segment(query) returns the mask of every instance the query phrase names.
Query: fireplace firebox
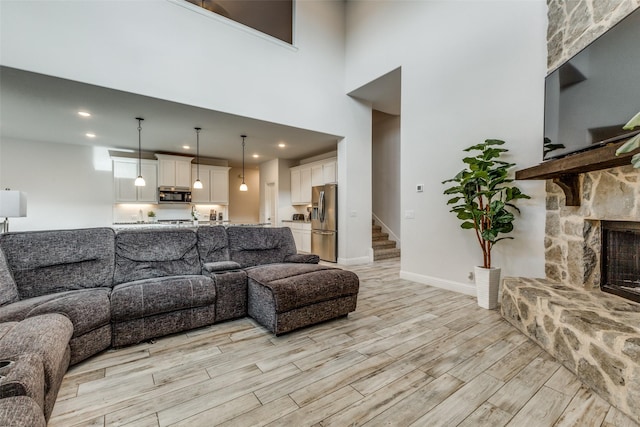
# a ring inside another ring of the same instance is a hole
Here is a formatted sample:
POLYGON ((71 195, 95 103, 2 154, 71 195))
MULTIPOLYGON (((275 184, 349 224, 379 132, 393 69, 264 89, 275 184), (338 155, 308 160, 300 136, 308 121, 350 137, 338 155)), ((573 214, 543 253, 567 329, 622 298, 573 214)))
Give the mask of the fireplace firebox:
POLYGON ((601 221, 602 230, 601 273, 601 291, 608 292, 636 302, 640 302, 640 222, 616 221, 601 221))

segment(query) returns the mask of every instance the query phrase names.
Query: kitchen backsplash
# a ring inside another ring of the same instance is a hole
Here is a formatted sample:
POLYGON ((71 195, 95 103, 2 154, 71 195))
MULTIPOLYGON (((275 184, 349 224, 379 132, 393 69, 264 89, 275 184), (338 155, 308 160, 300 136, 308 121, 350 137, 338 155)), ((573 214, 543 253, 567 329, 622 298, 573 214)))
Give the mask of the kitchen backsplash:
MULTIPOLYGON (((114 223, 143 222, 149 222, 152 220, 148 216, 148 212, 153 211, 156 215, 156 220, 188 220, 192 219, 192 205, 187 204, 183 205, 134 204, 116 204, 114 207, 114 223)), ((199 220, 208 221, 211 211, 215 211, 216 215, 223 214, 223 220, 228 220, 228 215, 227 206, 219 205, 195 205, 199 220)))

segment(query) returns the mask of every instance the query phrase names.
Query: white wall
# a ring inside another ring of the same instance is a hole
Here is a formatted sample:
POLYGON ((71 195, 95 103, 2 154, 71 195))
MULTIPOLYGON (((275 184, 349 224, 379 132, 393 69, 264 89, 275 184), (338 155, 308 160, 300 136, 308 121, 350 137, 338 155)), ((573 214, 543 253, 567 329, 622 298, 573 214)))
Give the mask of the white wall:
MULTIPOLYGON (((70 0, 38 1, 2 0, 0 4, 0 64, 12 67, 277 123, 344 136, 342 153, 356 159, 361 152, 365 158, 370 158, 370 139, 361 139, 360 126, 371 126, 367 121, 360 121, 360 107, 347 97, 344 90, 344 2, 317 0, 297 1, 295 11, 295 48, 278 42, 182 1, 168 0, 124 1, 98 0, 79 2, 70 0)), ((356 212, 357 216, 342 220, 342 254, 359 257, 370 249, 370 199, 370 182, 361 181, 362 176, 370 176, 370 167, 347 169, 345 164, 338 172, 342 189, 359 196, 343 199, 342 212, 356 212), (358 179, 349 183, 348 175, 358 179)))
MULTIPOLYGON (((514 0, 486 1, 375 2, 363 1, 347 1, 347 45, 346 92, 351 91, 397 67, 402 67, 401 180, 402 212, 413 211, 416 219, 402 219, 402 277, 451 288, 472 294, 475 290, 466 275, 482 260, 472 232, 460 229, 458 220, 448 211, 441 181, 454 176, 462 167, 462 149, 488 138, 505 138, 511 151, 509 159, 524 167, 537 163, 541 157, 544 80, 546 72, 546 6, 543 0, 519 1, 514 0), (415 184, 425 184, 424 193, 416 193, 415 184)), ((534 199, 521 204, 522 216, 516 220, 515 240, 498 243, 494 250, 494 264, 503 268, 503 275, 544 276, 544 182, 520 182, 519 185, 534 199)))
MULTIPOLYGON (((460 167, 461 149, 490 136, 508 140, 518 165, 525 166, 538 162, 542 129, 542 104, 545 57, 546 12, 544 0, 460 1, 296 1, 296 48, 287 47, 168 0, 136 2, 16 1, 0 1, 0 62, 5 65, 193 105, 343 136, 338 145, 339 209, 339 260, 347 264, 371 260, 371 105, 343 95, 398 67, 402 66, 402 209, 415 211, 415 220, 402 219, 403 244, 402 271, 415 279, 453 285, 470 292, 466 275, 480 259, 471 235, 459 229, 457 220, 447 211, 440 181, 453 175, 460 167), (414 193, 416 183, 425 184, 425 193, 414 193)), ((500 243, 494 257, 507 275, 543 275, 544 201, 542 183, 523 183, 523 187, 536 198, 525 205, 514 242, 500 243)), ((15 175, 6 172, 4 162, 1 173, 13 181, 15 175)))
POLYGON ((27 217, 10 219, 10 231, 74 228, 108 226, 112 225, 113 182, 110 157, 107 150, 67 144, 56 144, 11 140, 3 140, 0 161, 0 182, 3 188, 9 188, 27 192, 27 217))
POLYGON ((281 221, 291 219, 291 215, 297 211, 291 205, 290 180, 289 168, 296 162, 290 160, 280 159, 275 159, 260 164, 259 173, 260 188, 263 190, 260 194, 260 221, 267 222, 267 216, 268 212, 265 212, 265 186, 270 183, 274 183, 274 189, 277 195, 275 209, 276 217, 270 221, 277 226, 281 226, 281 221))
POLYGON ((343 4, 335 1, 297 1, 295 11, 295 48, 268 38, 224 18, 182 1, 157 0, 137 1, 96 0, 81 2, 69 0, 53 1, 39 1, 3 0, 0 4, 0 58, 3 65, 240 115, 310 129, 342 134, 341 106, 335 99, 343 97, 344 43, 343 4))
POLYGON ((258 169, 250 168, 245 168, 245 182, 249 190, 245 192, 238 191, 242 180, 238 177, 242 175, 242 168, 231 168, 229 172, 229 205, 228 209, 229 215, 229 220, 233 222, 252 223, 259 223, 260 203, 260 178, 258 169))
POLYGON ((401 188, 400 181, 401 172, 400 145, 400 129, 401 121, 400 116, 389 115, 378 111, 374 111, 373 119, 372 148, 372 205, 373 213, 390 234, 390 239, 397 241, 397 247, 401 247, 401 203, 400 192, 401 188))

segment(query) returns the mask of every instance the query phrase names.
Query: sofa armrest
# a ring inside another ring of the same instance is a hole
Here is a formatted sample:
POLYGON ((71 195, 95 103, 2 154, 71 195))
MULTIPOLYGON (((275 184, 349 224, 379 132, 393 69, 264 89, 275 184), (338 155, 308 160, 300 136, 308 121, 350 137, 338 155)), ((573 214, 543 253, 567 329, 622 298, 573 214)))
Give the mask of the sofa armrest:
POLYGON ((203 264, 203 269, 208 272, 216 272, 232 270, 237 270, 241 268, 240 264, 234 261, 220 261, 218 262, 210 262, 203 264))
POLYGON ((42 361, 39 355, 35 354, 23 354, 16 358, 11 365, 2 370, 0 377, 0 398, 4 398, 18 396, 27 396, 31 398, 42 408, 44 408, 44 397, 45 387, 44 369, 42 361))
POLYGON ((318 255, 312 254, 292 254, 285 257, 284 261, 288 263, 299 263, 318 264, 320 259, 318 255))

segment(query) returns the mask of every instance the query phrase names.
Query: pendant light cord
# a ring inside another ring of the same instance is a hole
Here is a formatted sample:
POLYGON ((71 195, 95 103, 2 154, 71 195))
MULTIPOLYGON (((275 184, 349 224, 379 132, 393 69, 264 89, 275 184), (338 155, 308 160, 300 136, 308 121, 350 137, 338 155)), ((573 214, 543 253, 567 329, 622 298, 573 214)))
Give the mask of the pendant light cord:
POLYGON ((241 135, 242 139, 242 184, 245 184, 245 141, 246 135, 241 135))
POLYGON ((139 143, 138 158, 139 156, 138 163, 138 176, 141 176, 141 127, 141 121, 145 119, 142 118, 136 118, 138 121, 138 135, 139 143))
POLYGON ((199 134, 201 129, 200 127, 196 127, 195 130, 196 130, 197 138, 197 156, 196 160, 197 170, 197 179, 199 182, 199 134))

